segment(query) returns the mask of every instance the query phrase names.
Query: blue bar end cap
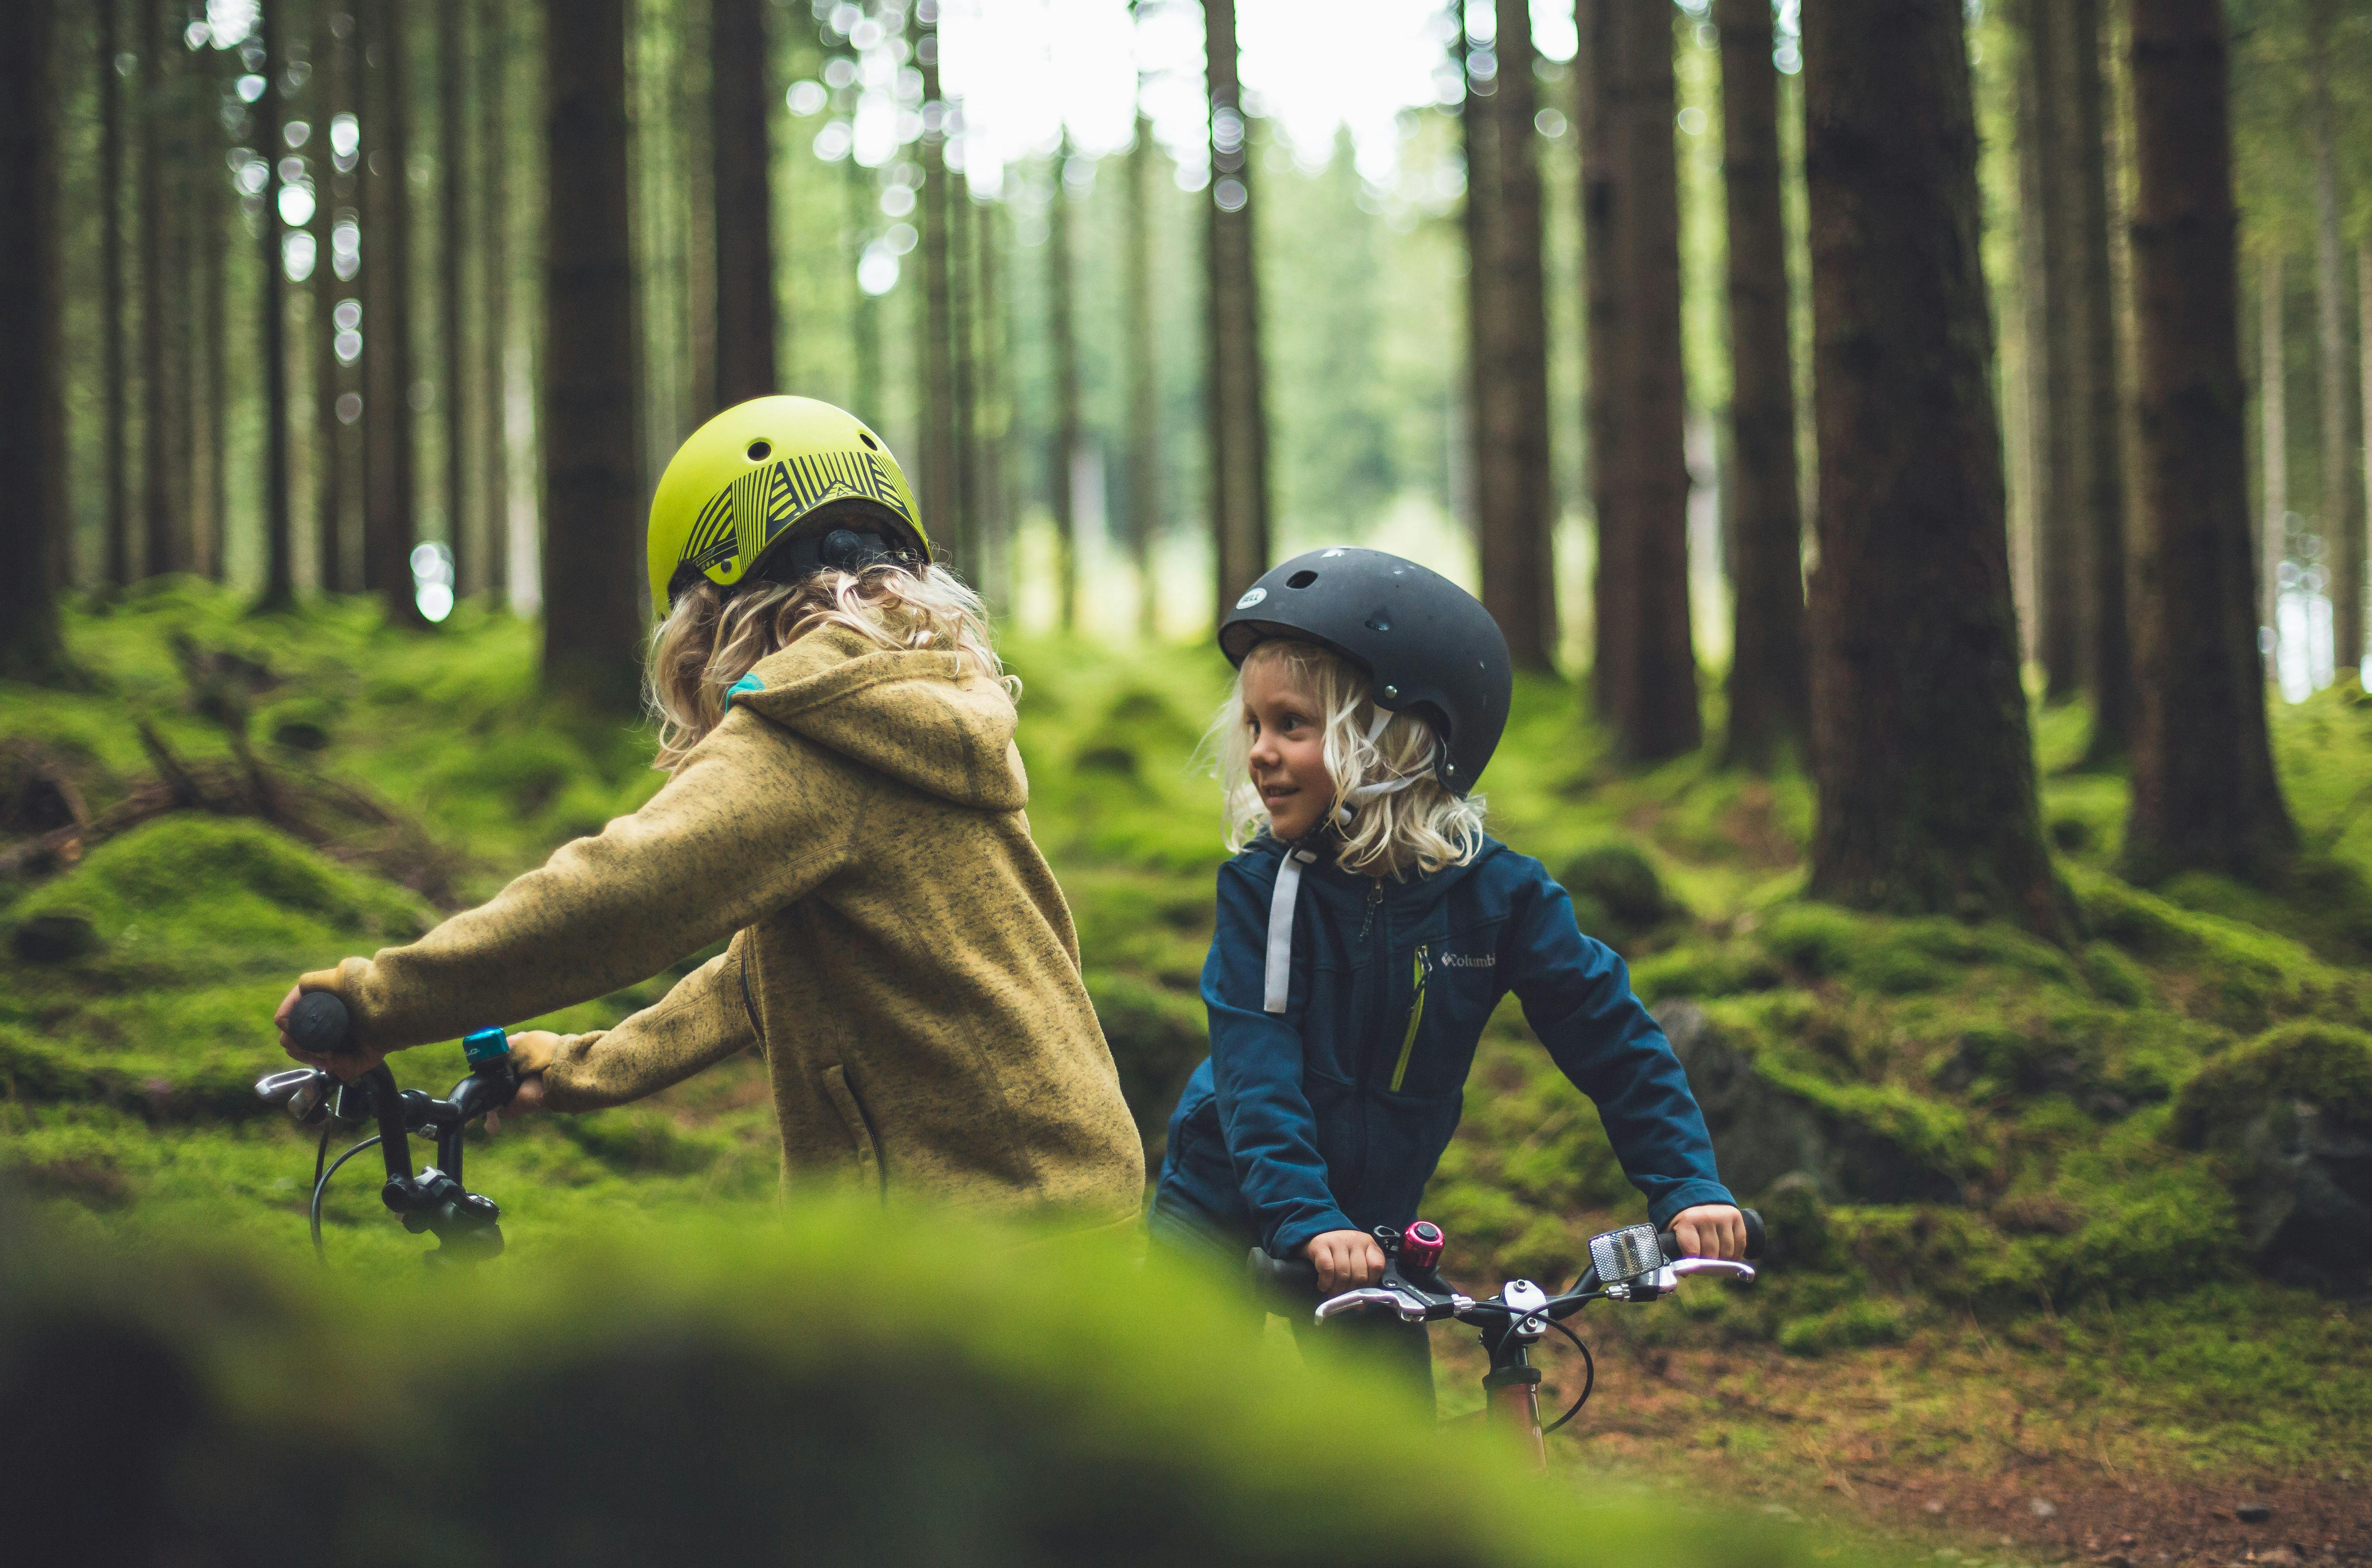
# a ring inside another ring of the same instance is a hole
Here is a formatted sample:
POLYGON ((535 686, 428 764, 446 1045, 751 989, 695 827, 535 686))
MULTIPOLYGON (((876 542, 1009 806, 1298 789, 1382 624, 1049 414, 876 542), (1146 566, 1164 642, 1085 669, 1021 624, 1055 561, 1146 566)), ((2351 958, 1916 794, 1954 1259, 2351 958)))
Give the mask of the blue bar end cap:
POLYGON ((510 1049, 506 1030, 495 1027, 476 1030, 463 1037, 462 1043, 466 1060, 473 1069, 500 1062, 509 1056, 510 1049))

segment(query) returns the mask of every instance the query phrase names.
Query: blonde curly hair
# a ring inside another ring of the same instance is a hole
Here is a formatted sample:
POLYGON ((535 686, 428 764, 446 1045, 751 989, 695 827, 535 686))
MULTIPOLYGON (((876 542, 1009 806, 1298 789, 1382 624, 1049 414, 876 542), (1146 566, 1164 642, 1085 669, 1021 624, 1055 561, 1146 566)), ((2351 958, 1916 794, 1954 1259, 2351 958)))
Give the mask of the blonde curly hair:
POLYGON ((946 567, 880 563, 855 572, 826 568, 790 585, 762 580, 727 589, 703 580, 681 592, 653 634, 645 671, 646 704, 658 726, 659 742, 653 767, 670 772, 727 716, 727 690, 763 659, 821 625, 845 626, 887 649, 932 648, 955 652, 970 670, 1002 684, 1017 698, 1020 682, 1003 669, 984 608, 976 593, 946 567))
POLYGON ((1225 843, 1233 854, 1270 827, 1268 813, 1249 771, 1252 737, 1243 697, 1245 678, 1262 666, 1280 665, 1289 683, 1320 715, 1323 758, 1339 809, 1330 833, 1337 865, 1359 876, 1428 874, 1471 861, 1482 848, 1486 804, 1480 796, 1456 796, 1440 784, 1434 772, 1441 744, 1431 724, 1414 712, 1388 713, 1379 730, 1367 677, 1344 657, 1315 644, 1275 638, 1260 644, 1245 657, 1227 702, 1216 714, 1205 741, 1224 792, 1225 843), (1344 802, 1352 803, 1347 823, 1338 814, 1344 802))

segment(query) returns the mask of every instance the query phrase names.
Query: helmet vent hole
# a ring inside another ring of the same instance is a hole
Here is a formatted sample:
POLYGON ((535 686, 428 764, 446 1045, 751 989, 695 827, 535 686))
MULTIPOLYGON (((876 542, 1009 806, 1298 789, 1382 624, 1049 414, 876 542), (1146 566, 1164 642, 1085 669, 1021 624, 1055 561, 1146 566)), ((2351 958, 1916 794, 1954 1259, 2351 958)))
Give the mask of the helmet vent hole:
POLYGON ((869 449, 879 450, 879 442, 868 432, 859 431, 859 437, 863 444, 869 449))
POLYGON ((770 442, 762 438, 751 442, 747 449, 747 458, 752 461, 762 461, 771 457, 773 449, 770 442))
POLYGON ((1365 625, 1368 630, 1378 633, 1388 633, 1392 629, 1391 622, 1386 613, 1379 610, 1365 621, 1365 625))
POLYGON ((1315 571, 1304 570, 1294 574, 1287 579, 1286 587, 1295 589, 1303 589, 1308 587, 1318 580, 1318 575, 1315 571))

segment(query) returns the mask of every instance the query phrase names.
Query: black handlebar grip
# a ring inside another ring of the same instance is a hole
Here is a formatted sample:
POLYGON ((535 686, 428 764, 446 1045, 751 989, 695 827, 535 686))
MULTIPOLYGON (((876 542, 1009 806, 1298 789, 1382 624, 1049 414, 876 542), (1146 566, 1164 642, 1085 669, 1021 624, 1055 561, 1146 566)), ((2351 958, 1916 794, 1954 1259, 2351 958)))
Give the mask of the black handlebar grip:
POLYGON ((341 997, 331 992, 318 991, 302 993, 285 1026, 290 1040, 298 1049, 316 1054, 335 1054, 350 1050, 351 1022, 348 1011, 341 997))
POLYGON ((1247 1252, 1247 1273, 1256 1286, 1298 1294, 1314 1295, 1318 1288, 1318 1276, 1314 1264, 1305 1259, 1277 1259, 1257 1247, 1247 1252))

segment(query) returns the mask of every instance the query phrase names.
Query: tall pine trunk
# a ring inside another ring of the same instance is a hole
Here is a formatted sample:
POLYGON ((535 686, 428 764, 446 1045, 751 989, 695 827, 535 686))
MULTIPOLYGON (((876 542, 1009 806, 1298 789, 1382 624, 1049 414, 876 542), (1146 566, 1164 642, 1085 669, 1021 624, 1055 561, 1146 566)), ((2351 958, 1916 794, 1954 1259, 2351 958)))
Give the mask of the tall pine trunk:
POLYGON ((1242 108, 1235 0, 1204 0, 1204 17, 1211 168, 1205 250, 1208 367, 1205 388, 1216 583, 1215 615, 1223 619, 1267 566, 1271 546, 1267 429, 1265 413, 1249 118, 1242 108))
POLYGON ((1154 580, 1153 550, 1161 528, 1158 385, 1155 334, 1152 228, 1156 152, 1152 123, 1140 106, 1127 166, 1128 199, 1124 292, 1128 394, 1127 435, 1128 532, 1137 585, 1138 633, 1148 640, 1157 635, 1159 598, 1154 580))
POLYGON ((1734 628, 1725 752, 1728 763, 1767 770, 1785 747, 1801 752, 1808 738, 1809 695, 1804 619, 1800 493, 1791 343, 1787 245, 1783 215, 1774 29, 1771 0, 1716 0, 1714 14, 1721 48, 1733 440, 1727 522, 1733 545, 1734 628))
POLYGON ((2011 587, 1990 308, 1981 261, 1976 131, 1961 0, 1831 0, 1805 11, 1806 165, 1812 275, 1820 559, 1810 588, 1816 818, 1810 892, 1856 907, 1899 912, 2006 915, 2043 935, 2060 935, 2065 925, 2042 837, 2011 587))
MULTIPOLYGON (((977 216, 965 173, 950 168, 949 238, 949 322, 955 481, 954 513, 960 518, 967 545, 963 572, 967 580, 977 586, 985 556, 979 444, 973 236, 977 216)), ((950 103, 948 110, 952 128, 958 110, 950 103)))
POLYGON ((343 289, 336 272, 334 239, 338 213, 349 204, 356 175, 337 169, 331 137, 334 117, 352 109, 351 48, 336 32, 338 17, 354 26, 342 0, 314 0, 310 17, 313 123, 310 145, 317 201, 312 226, 317 255, 310 284, 311 377, 314 405, 312 455, 316 578, 320 591, 333 594, 350 587, 344 536, 346 454, 345 425, 337 408, 347 379, 336 352, 335 309, 343 289))
POLYGON ((984 508, 978 530, 980 556, 976 584, 993 612, 1008 610, 1011 599, 1012 528, 1016 509, 1012 496, 1013 470, 1008 459, 1015 422, 1008 297, 1002 278, 1004 203, 988 203, 977 214, 977 311, 980 337, 980 488, 984 508))
POLYGON ((925 22, 916 41, 926 117, 921 149, 920 252, 923 298, 916 323, 921 334, 916 361, 923 378, 920 413, 922 418, 921 503, 940 552, 969 567, 965 520, 959 508, 959 458, 954 389, 951 294, 949 171, 945 154, 945 103, 941 97, 936 22, 925 22))
MULTIPOLYGON (((2357 247, 2359 358, 2358 405, 2363 420, 2362 430, 2365 491, 2360 498, 2365 507, 2367 526, 2372 528, 2372 242, 2357 247)), ((2359 685, 2372 690, 2372 679, 2364 679, 2372 669, 2372 654, 2358 669, 2359 685)))
POLYGON ((415 374, 412 341, 409 38, 405 0, 360 0, 364 47, 362 133, 365 209, 362 222, 365 356, 364 436, 364 586, 381 596, 390 623, 415 627, 426 625, 416 606, 410 556, 417 540, 414 431, 411 395, 415 374))
POLYGON ((445 533, 451 558, 456 596, 476 592, 481 573, 479 551, 469 522, 471 501, 468 465, 467 343, 465 334, 465 281, 466 108, 469 97, 467 41, 461 0, 436 0, 436 17, 438 41, 437 296, 445 533))
POLYGON ((98 0, 100 236, 99 329, 103 359, 102 378, 105 580, 110 588, 121 589, 132 580, 129 487, 128 401, 123 341, 122 155, 124 134, 122 82, 116 61, 122 52, 120 18, 122 0, 98 0))
POLYGON ((1482 150, 1483 189, 1469 182, 1470 298, 1474 304, 1471 349, 1476 412, 1472 458, 1483 602, 1499 622, 1517 663, 1538 671, 1553 669, 1557 641, 1553 592, 1552 532, 1555 505, 1548 432, 1547 343, 1541 186, 1534 121, 1536 90, 1529 0, 1495 0, 1495 72, 1487 97, 1470 87, 1465 109, 1471 170, 1482 150))
POLYGON ((544 405, 545 517, 565 530, 543 554, 543 679, 547 691, 622 719, 635 712, 643 522, 636 454, 633 265, 629 229, 625 68, 626 0, 547 0, 544 29, 548 76, 547 157, 549 172, 544 405))
POLYGON ((169 183, 165 166, 169 114, 165 62, 179 39, 168 40, 160 0, 136 0, 134 48, 138 60, 140 131, 134 200, 141 290, 140 337, 143 446, 143 528, 145 551, 139 575, 152 575, 182 568, 175 542, 180 472, 173 442, 172 410, 174 371, 169 354, 170 300, 169 183))
POLYGON ((1590 117, 1607 144, 1597 180, 1585 169, 1586 242, 1601 256, 1591 263, 1590 383, 1594 445, 1591 463, 1599 539, 1598 697, 1619 754, 1632 761, 1654 761, 1692 750, 1702 738, 1688 582, 1686 529, 1690 481, 1685 459, 1674 79, 1670 7, 1657 0, 1589 0, 1589 29, 1590 117))
POLYGON ((1593 518, 1596 559, 1592 583, 1593 654, 1590 679, 1591 702, 1601 719, 1611 720, 1615 692, 1628 682, 1622 669, 1634 639, 1629 625, 1640 608, 1618 588, 1636 574, 1627 539, 1610 523, 1608 475, 1622 439, 1624 408, 1615 392, 1612 371, 1620 329, 1615 263, 1615 236, 1622 210, 1622 180, 1615 146, 1619 97, 1616 0, 1577 0, 1576 126, 1580 135, 1580 207, 1584 235, 1585 478, 1593 518))
POLYGON ((492 607, 506 608, 510 583, 510 455, 507 429, 508 389, 507 354, 511 334, 510 285, 513 274, 511 243, 515 229, 509 197, 511 54, 510 18, 506 0, 476 0, 476 21, 480 62, 478 152, 481 210, 477 249, 482 273, 482 306, 479 428, 483 455, 481 511, 485 520, 485 552, 483 579, 492 607))
POLYGON ((66 675, 52 565, 66 525, 65 478, 60 462, 64 410, 60 323, 63 315, 56 215, 57 104, 51 59, 57 0, 31 0, 16 9, 9 48, 0 52, 0 342, 11 345, 10 373, 0 380, 0 678, 54 682, 66 675))
MULTIPOLYGON (((192 226, 195 286, 190 384, 192 497, 190 528, 192 569, 220 583, 225 577, 228 504, 228 257, 234 207, 222 182, 207 176, 192 180, 186 192, 192 226), (195 488, 202 474, 204 493, 203 505, 197 503, 195 488)), ((267 186, 262 222, 268 236, 279 222, 273 204, 273 188, 267 186)), ((201 79, 202 90, 218 87, 223 74, 201 79)), ((266 128, 274 153, 282 150, 276 127, 266 128)))
MULTIPOLYGON (((273 610, 291 609, 295 603, 294 555, 289 464, 285 278, 282 250, 283 226, 274 198, 277 180, 266 183, 258 251, 260 330, 258 350, 263 383, 265 584, 258 608, 273 610)), ((274 157, 284 147, 284 88, 287 66, 280 0, 264 0, 260 15, 264 87, 255 108, 264 146, 274 157)), ((224 518, 215 513, 214 552, 219 560, 227 541, 221 537, 224 518)), ((224 456, 218 445, 212 459, 218 472, 224 456)), ((208 220, 219 231, 218 215, 208 220)), ((220 408, 221 399, 209 399, 213 407, 220 408)))
POLYGON ((2288 552, 2287 440, 2283 261, 2278 251, 2270 251, 2259 261, 2260 457, 2262 468, 2259 607, 2262 626, 2270 630, 2278 654, 2279 619, 2277 610, 2280 569, 2288 552))
POLYGON ((719 408, 779 390, 775 355, 776 327, 766 60, 764 0, 711 0, 711 110, 715 199, 716 334, 715 398, 719 408))
POLYGON ((2126 536, 2125 440, 2126 422, 2111 226, 2109 105, 2101 56, 2107 38, 2101 0, 2064 0, 2069 16, 2071 91, 2069 111, 2073 186, 2071 294, 2079 342, 2078 375, 2085 401, 2083 527, 2087 530, 2088 598, 2082 620, 2087 645, 2085 661, 2095 710, 2087 761, 2102 766, 2120 761, 2130 748, 2134 698, 2127 603, 2130 557, 2126 536))
POLYGON ((1081 419, 1079 363, 1073 303, 1071 204, 1066 174, 1070 155, 1067 135, 1059 144, 1053 161, 1045 283, 1049 348, 1055 404, 1052 436, 1047 459, 1049 497, 1057 535, 1059 623, 1066 632, 1076 627, 1077 591, 1077 553, 1075 479, 1080 449, 1081 419))
POLYGON ((2326 0, 2316 9, 2308 110, 2313 140, 2320 440, 2323 530, 2330 562, 2336 668, 2343 675, 2358 669, 2365 656, 2366 539, 2358 462, 2361 454, 2353 438, 2355 423, 2345 324, 2346 292, 2340 226, 2343 215, 2330 63, 2333 6, 2326 0))
POLYGON ((2140 567, 2135 615, 2139 694, 2125 857, 2130 873, 2147 879, 2194 867, 2262 879, 2277 875, 2296 838, 2271 761, 2249 546, 2227 79, 2227 23, 2220 0, 2132 0, 2130 41, 2137 180, 2132 230, 2138 353, 2140 567))
POLYGON ((2021 202, 2020 250, 2033 523, 2040 656, 2050 700, 2065 700, 2080 690, 2082 671, 2085 532, 2081 525, 2083 424, 2088 410, 2078 385, 2078 343, 2074 322, 2072 175, 2066 166, 2071 142, 2064 122, 2071 108, 2067 40, 2069 0, 2021 0, 2017 93, 2021 202))

